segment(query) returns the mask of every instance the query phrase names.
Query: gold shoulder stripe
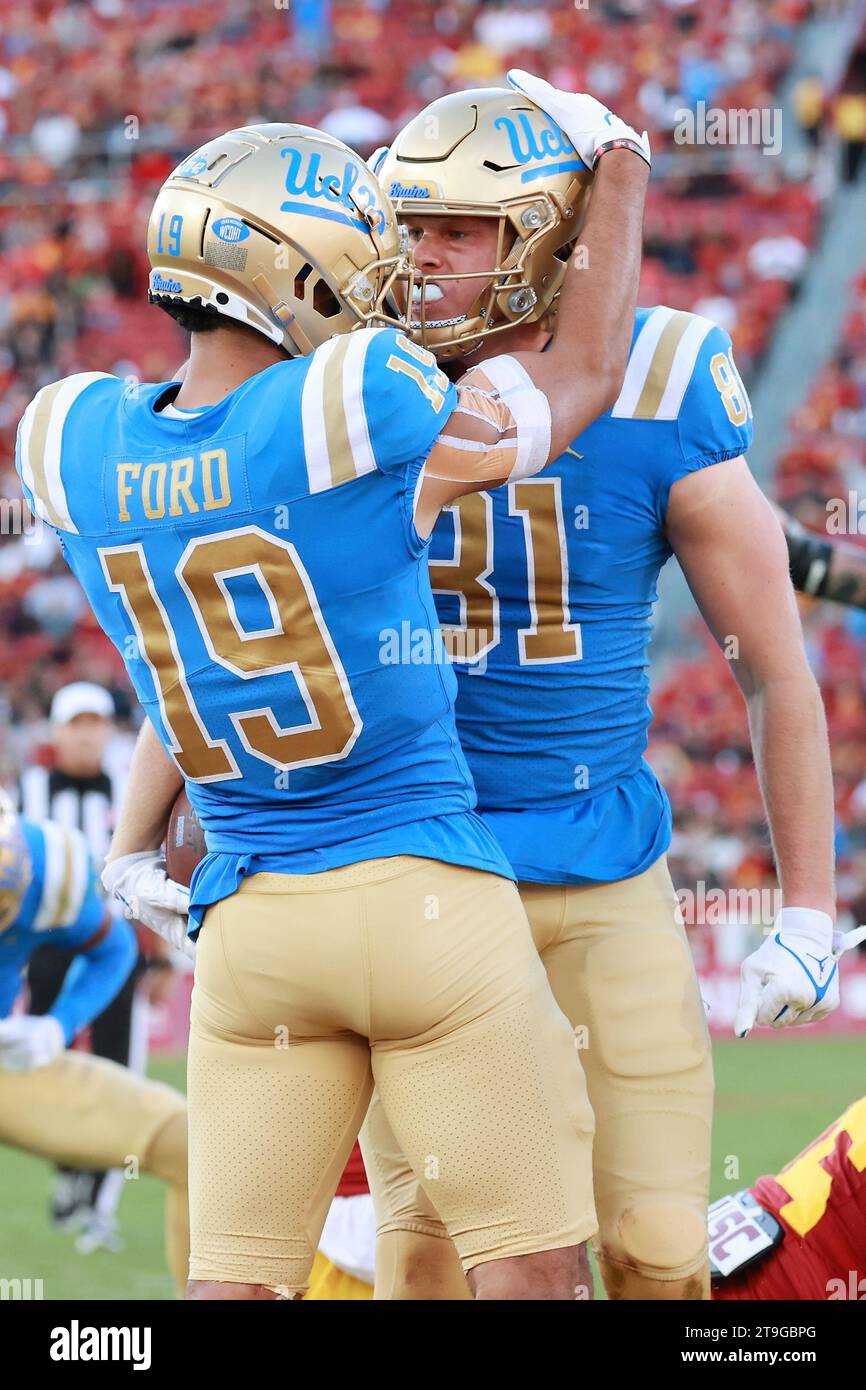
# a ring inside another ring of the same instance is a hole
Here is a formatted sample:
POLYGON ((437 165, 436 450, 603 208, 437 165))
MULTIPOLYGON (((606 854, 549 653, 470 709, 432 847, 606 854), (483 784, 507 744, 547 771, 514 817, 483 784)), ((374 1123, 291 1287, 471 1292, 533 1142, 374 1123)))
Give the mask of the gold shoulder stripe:
POLYGON ((44 508, 50 523, 54 528, 63 529, 65 523, 53 504, 50 495, 46 471, 46 448, 49 425, 54 406, 65 379, 43 388, 34 404, 34 415, 29 439, 28 454, 34 494, 44 508))
POLYGON ((351 343, 351 334, 341 338, 325 365, 323 385, 325 430, 330 467, 331 485, 335 487, 353 479, 358 475, 349 434, 343 387, 343 376, 345 360, 351 343))
POLYGON ((71 899, 73 872, 73 857, 74 845, 73 838, 68 831, 64 830, 62 834, 63 864, 62 873, 58 893, 56 912, 58 925, 68 925, 70 903, 71 899))
POLYGON ((693 317, 688 311, 678 311, 672 314, 659 337, 641 393, 633 413, 635 418, 649 419, 655 417, 667 386, 677 348, 693 317))

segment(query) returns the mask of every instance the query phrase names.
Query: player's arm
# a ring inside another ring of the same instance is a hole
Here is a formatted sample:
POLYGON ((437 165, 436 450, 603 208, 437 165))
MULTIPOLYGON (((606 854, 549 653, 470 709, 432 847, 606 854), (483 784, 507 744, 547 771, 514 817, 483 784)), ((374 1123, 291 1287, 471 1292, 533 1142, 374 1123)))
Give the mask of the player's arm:
MULTIPOLYGON (((620 147, 595 156, 609 128, 603 124, 606 110, 590 98, 553 94, 566 100, 591 103, 598 126, 591 134, 566 125, 561 112, 556 117, 591 168, 597 162, 589 208, 579 247, 572 254, 560 296, 553 341, 546 352, 522 352, 490 358, 468 372, 457 385, 457 404, 430 453, 416 508, 416 525, 421 535, 429 535, 440 508, 461 495, 536 474, 594 420, 613 405, 621 389, 632 341, 640 264, 643 208, 649 172, 648 157, 620 147)), ((579 123, 589 121, 581 105, 579 123)))
POLYGON ((847 947, 834 931, 834 804, 829 746, 821 694, 806 659, 799 617, 788 570, 788 547, 773 509, 754 481, 742 456, 685 475, 670 487, 666 531, 702 613, 730 663, 746 702, 755 761, 767 814, 784 905, 768 941, 744 963, 737 1031, 744 1036, 756 1022, 782 1026, 821 1017, 839 1003, 835 956, 847 947))
POLYGON ((551 415, 550 458, 557 458, 574 438, 614 404, 621 390, 632 342, 641 260, 643 209, 650 169, 650 143, 590 95, 561 92, 547 82, 519 69, 508 72, 509 83, 539 105, 571 140, 584 163, 593 171, 593 183, 586 220, 563 282, 552 343, 545 352, 513 354, 535 384, 547 397, 551 415))
POLYGON ((104 910, 102 920, 95 932, 89 930, 59 933, 56 944, 76 949, 78 953, 65 978, 63 986, 49 1012, 61 1024, 67 1044, 71 1043, 78 1032, 100 1014, 112 1002, 127 979, 136 961, 138 950, 135 933, 128 923, 104 910))
POLYGON ((666 532, 703 615, 730 663, 747 705, 756 764, 765 800, 784 902, 835 915, 833 875, 833 790, 826 722, 820 693, 806 658, 799 616, 789 575, 787 545, 772 508, 754 480, 742 456, 687 475, 670 488, 666 532))
POLYGON ((781 509, 776 510, 787 541, 791 577, 795 588, 805 594, 846 605, 866 609, 866 550, 836 538, 832 540, 809 531, 781 509))
POLYGON ((157 850, 164 839, 172 806, 183 785, 183 776, 164 748, 150 720, 146 719, 139 733, 131 762, 124 798, 106 862, 110 862, 131 853, 157 850))
POLYGON ((183 776, 168 755, 150 721, 146 719, 139 734, 133 756, 122 806, 102 876, 103 885, 127 920, 140 922, 177 949, 193 954, 187 938, 188 889, 167 877, 160 852, 174 802, 184 783, 183 776))
POLYGON ((61 990, 48 1013, 40 1016, 19 1014, 0 1022, 0 1066, 12 1071, 30 1071, 50 1063, 73 1041, 77 1033, 103 1011, 117 995, 133 968, 137 954, 137 944, 134 932, 128 924, 107 914, 93 886, 90 890, 78 923, 72 927, 53 929, 41 937, 41 944, 75 948, 79 953, 67 973, 61 990), (99 917, 99 924, 94 931, 93 917, 99 917))

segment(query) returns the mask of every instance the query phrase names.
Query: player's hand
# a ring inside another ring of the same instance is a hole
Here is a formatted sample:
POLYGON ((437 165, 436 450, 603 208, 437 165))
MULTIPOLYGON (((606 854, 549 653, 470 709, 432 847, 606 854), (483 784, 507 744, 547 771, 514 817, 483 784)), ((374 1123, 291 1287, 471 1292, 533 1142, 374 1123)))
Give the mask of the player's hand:
POLYGON ((738 1037, 745 1037, 755 1024, 779 1028, 821 1020, 839 1005, 839 957, 866 937, 866 927, 845 933, 837 932, 829 915, 815 909, 785 908, 778 914, 771 933, 758 949, 746 958, 741 967, 740 995, 734 1030, 738 1037))
POLYGON ((375 149, 366 161, 368 168, 376 175, 382 163, 389 152, 389 146, 380 146, 375 149))
POLYGON ((102 883, 109 895, 116 900, 127 920, 140 922, 192 959, 195 955, 195 946, 187 937, 189 898, 189 889, 167 877, 162 856, 159 851, 145 851, 122 856, 108 862, 102 872, 102 883))
POLYGON ((61 1024, 53 1015, 36 1016, 23 1014, 0 1021, 0 1067, 11 1072, 28 1072, 53 1062, 66 1048, 65 1032, 61 1024))
POLYGON ((509 84, 526 95, 554 121, 572 142, 581 158, 590 169, 594 169, 601 154, 608 148, 630 148, 651 166, 651 151, 647 133, 639 134, 601 103, 588 94, 566 92, 555 88, 545 80, 520 69, 511 69, 506 76, 509 84))

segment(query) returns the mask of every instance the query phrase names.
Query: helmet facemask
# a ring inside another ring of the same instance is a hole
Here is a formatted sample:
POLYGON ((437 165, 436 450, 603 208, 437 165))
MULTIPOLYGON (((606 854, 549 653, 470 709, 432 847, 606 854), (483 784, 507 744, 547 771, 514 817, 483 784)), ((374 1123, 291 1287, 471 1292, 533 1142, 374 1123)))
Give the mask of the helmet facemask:
MULTIPOLYGON (((498 219, 497 246, 493 266, 479 271, 422 273, 412 260, 407 272, 398 276, 394 296, 400 315, 408 319, 413 339, 443 360, 470 355, 486 338, 520 324, 536 322, 546 315, 563 277, 569 242, 564 245, 565 258, 555 252, 544 277, 545 288, 555 285, 555 289, 541 300, 533 284, 533 266, 540 252, 549 261, 549 253, 545 254, 544 241, 554 217, 546 199, 535 198, 519 210, 453 202, 441 207, 425 206, 417 212, 425 217, 488 217, 498 219), (481 281, 478 295, 465 313, 453 318, 438 318, 434 300, 429 297, 429 286, 463 280, 481 281)), ((403 215, 412 216, 404 207, 403 215)))

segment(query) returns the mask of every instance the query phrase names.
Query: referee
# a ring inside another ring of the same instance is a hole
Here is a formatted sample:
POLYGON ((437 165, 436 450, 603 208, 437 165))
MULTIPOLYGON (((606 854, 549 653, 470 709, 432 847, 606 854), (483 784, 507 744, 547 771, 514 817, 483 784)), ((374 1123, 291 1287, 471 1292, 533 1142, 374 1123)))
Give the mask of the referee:
MULTIPOLYGON (((90 682, 75 682, 57 690, 50 709, 54 758, 51 768, 35 765, 24 770, 19 783, 20 812, 28 819, 38 822, 48 820, 83 832, 98 870, 107 852, 122 787, 115 786, 104 765, 106 749, 114 731, 115 703, 107 690, 90 682)), ((51 1220, 59 1229, 80 1231, 77 1244, 83 1254, 99 1248, 119 1250, 123 1246, 116 1229, 116 1210, 122 1188, 122 1174, 59 1169, 51 1204, 51 1220)), ((146 1020, 135 1006, 135 986, 142 970, 140 959, 112 1003, 90 1026, 92 1053, 142 1072, 146 1061, 146 1020)), ((75 955, 55 948, 41 948, 31 958, 28 974, 32 1014, 46 1014, 56 997, 75 955)))

